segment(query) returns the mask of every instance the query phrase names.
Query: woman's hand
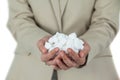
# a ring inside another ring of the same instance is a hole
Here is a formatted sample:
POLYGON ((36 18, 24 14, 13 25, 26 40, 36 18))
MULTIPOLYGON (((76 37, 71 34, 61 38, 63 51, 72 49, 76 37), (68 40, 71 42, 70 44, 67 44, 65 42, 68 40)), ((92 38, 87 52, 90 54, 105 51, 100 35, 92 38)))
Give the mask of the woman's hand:
POLYGON ((68 54, 71 59, 76 63, 75 67, 78 67, 86 63, 86 58, 89 53, 90 49, 90 47, 88 43, 86 42, 84 42, 84 49, 79 52, 80 53, 75 53, 72 49, 68 49, 68 54))
POLYGON ((76 53, 71 49, 70 48, 66 51, 68 51, 67 55, 64 51, 60 51, 58 50, 60 49, 56 48, 49 52, 47 50, 44 46, 46 41, 49 41, 47 40, 51 37, 49 36, 47 36, 43 38, 38 42, 38 46, 40 50, 42 53, 41 60, 47 64, 48 65, 53 66, 54 69, 59 70, 66 70, 73 67, 79 67, 79 66, 84 64, 86 61, 86 57, 88 54, 90 50, 90 47, 87 43, 86 41, 84 44, 84 49, 82 50, 78 53, 76 53))
POLYGON ((56 48, 52 50, 49 52, 48 51, 44 46, 45 45, 45 41, 46 43, 51 36, 46 36, 37 42, 39 43, 37 44, 40 51, 42 52, 41 59, 43 62, 48 63, 46 62, 54 58, 56 54, 59 50, 60 49, 56 48))
POLYGON ((56 58, 47 62, 48 65, 52 65, 54 68, 55 69, 60 70, 58 69, 62 70, 66 70, 73 67, 78 67, 84 64, 85 64, 86 60, 86 58, 90 50, 90 47, 87 43, 86 41, 84 44, 84 49, 79 52, 80 53, 76 53, 71 49, 69 47, 67 55, 64 51, 60 51, 56 57, 54 57, 56 58))
POLYGON ((58 54, 54 59, 47 62, 46 64, 51 65, 52 65, 54 69, 59 70, 66 70, 72 67, 76 66, 76 63, 69 58, 68 55, 69 54, 67 54, 63 51, 61 50, 58 54))
POLYGON ((73 67, 77 67, 77 68, 85 64, 86 62, 86 58, 90 50, 90 47, 88 43, 84 41, 84 49, 82 50, 78 53, 77 53, 70 48, 66 51, 68 51, 67 55, 64 51, 62 51, 58 54, 61 56, 57 59, 56 58, 56 62, 57 64, 55 65, 58 65, 59 70, 60 69, 66 70, 73 67))

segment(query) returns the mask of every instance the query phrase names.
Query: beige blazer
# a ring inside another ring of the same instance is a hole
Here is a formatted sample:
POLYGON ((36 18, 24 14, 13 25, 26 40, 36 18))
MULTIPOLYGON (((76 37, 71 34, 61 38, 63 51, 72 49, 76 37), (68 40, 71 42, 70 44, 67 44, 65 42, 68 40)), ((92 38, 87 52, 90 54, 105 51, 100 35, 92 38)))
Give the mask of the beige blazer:
POLYGON ((40 59, 41 53, 37 47, 37 41, 41 39, 43 37, 47 35, 52 35, 56 33, 57 32, 61 32, 67 34, 71 34, 69 33, 75 32, 79 38, 83 39, 88 42, 91 48, 91 50, 89 53, 88 59, 87 61, 87 65, 82 68, 77 69, 75 68, 70 69, 66 71, 60 70, 58 72, 58 76, 59 80, 118 80, 117 74, 116 74, 112 60, 112 57, 109 48, 109 46, 118 31, 118 22, 119 6, 118 6, 120 1, 118 0, 8 0, 9 6, 9 14, 8 27, 18 44, 16 49, 15 52, 16 53, 15 58, 8 74, 7 80, 50 80, 53 71, 52 67, 45 65, 40 59))

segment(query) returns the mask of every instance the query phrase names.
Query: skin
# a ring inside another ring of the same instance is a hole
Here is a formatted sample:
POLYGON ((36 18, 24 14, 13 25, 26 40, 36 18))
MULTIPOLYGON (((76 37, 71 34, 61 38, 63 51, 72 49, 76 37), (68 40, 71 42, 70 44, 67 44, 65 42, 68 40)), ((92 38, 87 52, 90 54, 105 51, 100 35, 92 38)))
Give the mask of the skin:
POLYGON ((78 52, 80 53, 76 53, 70 48, 68 48, 67 51, 68 52, 66 55, 65 51, 59 50, 59 48, 56 48, 52 50, 49 52, 48 51, 44 46, 46 41, 48 41, 48 39, 52 36, 46 36, 44 37, 38 41, 37 45, 39 49, 42 53, 41 58, 42 61, 46 63, 44 64, 46 64, 53 67, 54 69, 59 70, 65 70, 75 67, 77 68, 78 67, 81 65, 83 65, 86 61, 86 57, 88 54, 90 50, 90 47, 87 42, 84 41, 84 49, 80 51, 78 52), (59 55, 56 55, 57 54, 59 55))

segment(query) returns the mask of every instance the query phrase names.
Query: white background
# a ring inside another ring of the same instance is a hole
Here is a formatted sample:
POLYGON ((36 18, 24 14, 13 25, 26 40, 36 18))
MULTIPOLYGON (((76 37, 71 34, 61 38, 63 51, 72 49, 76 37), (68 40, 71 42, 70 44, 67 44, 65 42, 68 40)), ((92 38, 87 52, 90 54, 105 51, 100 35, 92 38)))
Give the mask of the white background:
MULTIPOLYGON (((0 80, 5 80, 6 75, 12 62, 14 56, 14 52, 16 45, 16 43, 11 34, 7 28, 6 25, 8 18, 8 9, 7 0, 2 0, 0 3, 0 80)), ((120 48, 120 31, 117 36, 111 45, 111 47, 113 55, 116 68, 119 75, 120 77, 120 50, 119 52, 120 48)))

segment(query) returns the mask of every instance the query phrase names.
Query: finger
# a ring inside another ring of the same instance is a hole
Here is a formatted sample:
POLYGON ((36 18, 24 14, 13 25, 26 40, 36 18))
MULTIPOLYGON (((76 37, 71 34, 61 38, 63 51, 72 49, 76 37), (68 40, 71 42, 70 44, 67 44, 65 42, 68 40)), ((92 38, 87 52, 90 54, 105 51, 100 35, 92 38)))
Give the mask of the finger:
POLYGON ((78 55, 79 55, 80 59, 81 58, 85 57, 85 53, 82 51, 80 51, 78 55))
POLYGON ((79 55, 73 51, 73 50, 69 48, 68 51, 70 57, 77 63, 79 63, 79 55))
POLYGON ((37 46, 38 46, 40 51, 43 53, 47 53, 47 50, 44 46, 46 41, 47 43, 48 39, 52 36, 46 36, 42 38, 42 39, 38 41, 37 46))
POLYGON ((43 54, 45 54, 49 51, 43 46, 40 46, 39 49, 43 54))
POLYGON ((56 53, 60 50, 57 48, 54 49, 49 52, 49 53, 42 55, 41 59, 43 59, 41 60, 45 62, 48 61, 52 59, 56 56, 56 53))
POLYGON ((85 48, 85 49, 80 51, 79 56, 82 58, 87 56, 89 52, 89 50, 85 48))
POLYGON ((68 57, 62 50, 61 53, 60 53, 62 57, 63 62, 70 68, 73 67, 77 66, 76 65, 76 63, 75 63, 70 59, 68 57))
POLYGON ((88 43, 86 41, 84 45, 85 46, 85 50, 90 51, 90 47, 88 43))
POLYGON ((54 48, 54 49, 50 51, 47 55, 50 60, 51 57, 51 59, 56 57, 58 52, 59 52, 59 48, 54 48))
POLYGON ((46 64, 50 66, 51 65, 55 65, 55 63, 56 65, 55 60, 49 60, 51 61, 47 61, 46 64))
POLYGON ((47 65, 56 65, 56 61, 54 60, 62 58, 59 56, 61 55, 57 55, 55 58, 55 59, 47 61, 46 62, 47 65))
POLYGON ((38 47, 45 44, 45 40, 44 39, 40 39, 38 42, 38 47))
POLYGON ((42 38, 38 43, 38 47, 41 52, 45 54, 46 52, 47 54, 47 50, 44 46, 45 42, 42 38))
POLYGON ((69 68, 59 59, 57 59, 56 62, 59 68, 63 70, 67 70, 69 68))
MULTIPOLYGON (((52 66, 54 68, 52 69, 59 70, 61 69, 58 67, 56 61, 54 60, 56 59, 48 61, 45 63, 49 66, 52 66)), ((60 58, 58 55, 56 58, 60 58)))
POLYGON ((90 50, 90 48, 88 44, 86 42, 84 45, 84 49, 80 51, 79 56, 82 58, 87 56, 90 50))
POLYGON ((78 66, 75 67, 78 67, 82 65, 85 64, 86 60, 85 56, 84 58, 80 58, 80 64, 79 62, 78 66))

